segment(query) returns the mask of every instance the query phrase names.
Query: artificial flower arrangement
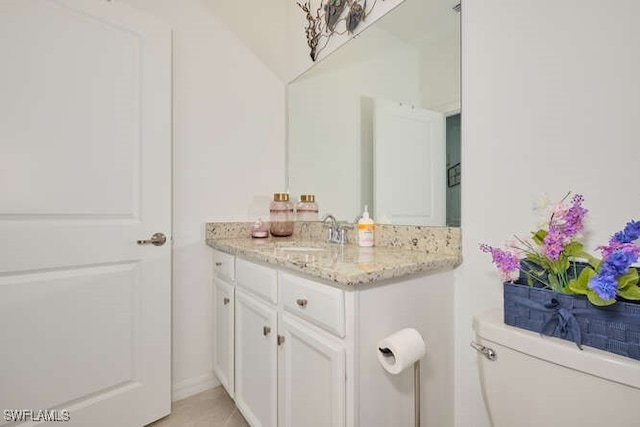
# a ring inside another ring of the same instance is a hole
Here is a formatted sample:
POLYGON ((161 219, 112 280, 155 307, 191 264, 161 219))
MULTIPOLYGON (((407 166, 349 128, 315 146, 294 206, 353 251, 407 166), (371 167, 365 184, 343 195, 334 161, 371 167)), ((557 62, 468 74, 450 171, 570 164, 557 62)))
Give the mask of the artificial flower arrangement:
POLYGON ((616 303, 619 296, 626 300, 640 300, 639 276, 636 268, 630 268, 640 257, 640 246, 634 243, 640 236, 640 221, 629 221, 623 230, 616 233, 610 238, 608 245, 597 247, 603 257, 599 259, 584 251, 581 236, 584 226, 584 218, 588 211, 582 205, 584 198, 579 194, 573 195, 570 204, 565 203, 569 193, 553 209, 547 224, 533 233, 529 241, 516 237, 518 243, 512 244, 505 250, 484 244, 480 244, 480 250, 491 254, 494 263, 498 269, 504 282, 514 282, 523 272, 529 286, 539 283, 551 290, 568 294, 585 295, 592 304, 598 306, 606 306, 616 303), (580 265, 575 260, 586 260, 587 264, 580 265))

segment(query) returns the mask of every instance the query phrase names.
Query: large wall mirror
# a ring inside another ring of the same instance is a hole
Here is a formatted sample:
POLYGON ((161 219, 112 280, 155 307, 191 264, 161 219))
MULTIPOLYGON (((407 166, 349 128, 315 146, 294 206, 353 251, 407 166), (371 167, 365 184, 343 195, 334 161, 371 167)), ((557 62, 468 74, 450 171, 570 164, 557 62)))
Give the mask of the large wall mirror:
POLYGON ((293 198, 301 194, 315 194, 321 213, 331 213, 340 220, 352 221, 367 204, 375 222, 407 225, 460 226, 460 17, 452 0, 406 0, 357 36, 316 64, 288 85, 287 185, 293 198))

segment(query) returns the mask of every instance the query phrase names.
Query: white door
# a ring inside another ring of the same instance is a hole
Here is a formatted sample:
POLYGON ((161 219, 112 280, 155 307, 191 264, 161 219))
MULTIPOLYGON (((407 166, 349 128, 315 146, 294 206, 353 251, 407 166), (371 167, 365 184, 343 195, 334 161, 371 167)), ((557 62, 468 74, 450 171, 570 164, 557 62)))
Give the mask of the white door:
POLYGON ((236 294, 235 375, 235 400, 236 404, 246 419, 252 427, 277 427, 277 317, 275 307, 265 303, 237 288, 236 294))
MULTIPOLYGON (((0 207, 0 409, 32 409, 36 418, 48 416, 39 410, 65 410, 72 426, 141 426, 170 412, 171 106, 171 29, 117 2, 77 0, 1 0, 0 9, 0 207), (136 239, 147 239, 155 232, 167 234, 168 243, 162 246, 136 244, 136 239)), ((30 414, 16 415, 28 421, 30 414)))
POLYGON ((388 101, 376 100, 374 111, 374 200, 373 218, 376 222, 409 225, 444 226, 446 218, 446 192, 445 171, 446 157, 444 117, 442 113, 430 111, 408 105, 388 101))
POLYGON ((234 291, 234 287, 218 277, 214 277, 213 282, 213 309, 215 314, 214 329, 214 343, 213 366, 215 374, 230 396, 234 398, 234 310, 235 304, 234 291))
POLYGON ((345 352, 339 341, 315 331, 309 326, 289 315, 283 314, 279 332, 285 338, 279 350, 279 427, 343 427, 345 423, 345 391, 346 387, 345 366, 345 352))

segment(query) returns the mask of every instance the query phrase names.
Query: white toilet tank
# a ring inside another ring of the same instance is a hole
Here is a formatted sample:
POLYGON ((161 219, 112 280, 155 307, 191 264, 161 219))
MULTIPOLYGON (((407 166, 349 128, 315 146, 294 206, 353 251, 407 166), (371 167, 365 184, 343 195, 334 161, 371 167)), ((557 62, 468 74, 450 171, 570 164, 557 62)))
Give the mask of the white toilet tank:
POLYGON ((495 351, 496 361, 491 361, 479 352, 477 358, 484 401, 494 427, 625 427, 640 426, 640 361, 588 347, 581 352, 573 342, 550 337, 542 337, 537 333, 504 325, 502 310, 496 309, 474 316, 473 325, 476 335, 476 342, 495 351))

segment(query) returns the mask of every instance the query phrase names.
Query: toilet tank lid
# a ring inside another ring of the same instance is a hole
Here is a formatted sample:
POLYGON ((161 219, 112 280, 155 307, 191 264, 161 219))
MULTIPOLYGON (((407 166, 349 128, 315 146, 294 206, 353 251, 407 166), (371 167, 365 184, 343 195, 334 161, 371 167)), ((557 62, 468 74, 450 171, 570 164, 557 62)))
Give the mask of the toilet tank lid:
POLYGON ((640 390, 640 361, 593 348, 584 346, 582 351, 572 342, 546 336, 542 336, 538 333, 510 326, 504 324, 503 309, 493 309, 488 311, 477 314, 473 317, 473 328, 477 337, 550 362, 633 387, 640 390))

